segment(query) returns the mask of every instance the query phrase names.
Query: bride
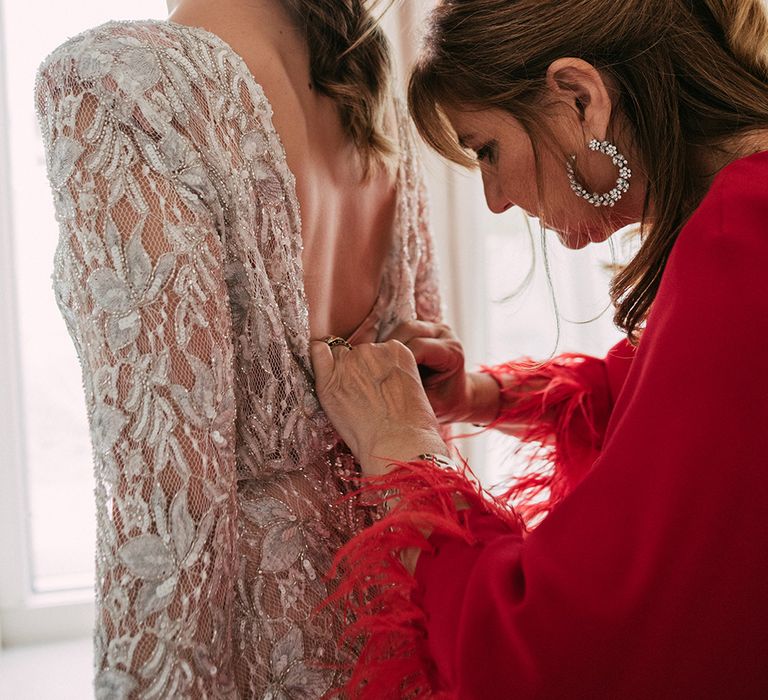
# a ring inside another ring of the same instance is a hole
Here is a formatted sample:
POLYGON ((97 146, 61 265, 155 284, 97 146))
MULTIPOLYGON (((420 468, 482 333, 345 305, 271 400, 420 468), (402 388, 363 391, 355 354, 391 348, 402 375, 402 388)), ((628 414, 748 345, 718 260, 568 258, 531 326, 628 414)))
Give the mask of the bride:
POLYGON ((169 21, 112 22, 72 38, 48 57, 39 70, 36 98, 60 230, 54 273, 54 291, 81 361, 95 459, 98 523, 95 650, 96 696, 102 698, 231 697, 319 697, 341 682, 356 650, 337 645, 346 621, 328 613, 312 614, 328 593, 324 576, 335 551, 371 521, 370 505, 337 504, 357 466, 317 403, 309 354, 309 339, 337 335, 353 344, 381 340, 406 320, 438 321, 439 301, 418 162, 404 110, 392 96, 388 45, 365 0, 181 0, 169 3, 169 21))

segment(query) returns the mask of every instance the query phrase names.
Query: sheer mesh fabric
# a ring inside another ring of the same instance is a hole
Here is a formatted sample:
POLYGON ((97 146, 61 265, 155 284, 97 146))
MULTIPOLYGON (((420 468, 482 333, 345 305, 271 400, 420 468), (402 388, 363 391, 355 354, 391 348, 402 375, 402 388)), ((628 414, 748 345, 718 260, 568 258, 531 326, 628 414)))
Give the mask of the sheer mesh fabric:
MULTIPOLYGON (((312 614, 329 589, 323 577, 336 550, 376 516, 361 505, 336 503, 356 465, 320 410, 314 393, 308 352, 309 330, 301 260, 301 224, 293 179, 271 122, 271 105, 243 62, 222 40, 202 30, 164 22, 109 23, 68 41, 42 64, 35 93, 60 231, 53 278, 55 294, 80 358, 92 438, 98 514, 95 648, 96 694, 98 698, 317 698, 341 681, 335 668, 356 653, 335 643, 346 623, 329 612, 312 614)), ((398 102, 401 152, 395 239, 381 289, 379 337, 408 319, 438 320, 440 308, 423 193, 410 129, 398 102)))

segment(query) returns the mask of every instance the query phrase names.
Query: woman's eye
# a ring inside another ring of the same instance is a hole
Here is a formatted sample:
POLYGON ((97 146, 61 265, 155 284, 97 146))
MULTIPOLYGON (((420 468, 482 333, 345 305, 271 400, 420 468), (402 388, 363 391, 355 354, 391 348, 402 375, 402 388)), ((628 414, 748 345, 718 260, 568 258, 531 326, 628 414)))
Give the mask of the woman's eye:
POLYGON ((483 162, 493 163, 495 159, 496 150, 496 146, 495 142, 490 142, 492 143, 487 144, 480 148, 476 152, 476 156, 478 161, 483 162))

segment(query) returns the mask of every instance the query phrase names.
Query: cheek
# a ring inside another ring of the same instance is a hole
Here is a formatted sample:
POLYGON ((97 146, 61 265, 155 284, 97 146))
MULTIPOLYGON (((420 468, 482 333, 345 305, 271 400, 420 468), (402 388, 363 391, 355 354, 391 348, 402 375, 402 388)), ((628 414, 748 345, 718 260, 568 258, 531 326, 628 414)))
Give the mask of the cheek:
POLYGON ((499 177, 501 188, 506 198, 515 205, 525 210, 528 214, 538 217, 541 209, 537 182, 537 173, 536 166, 532 151, 521 149, 516 151, 512 151, 513 155, 507 157, 504 162, 499 164, 499 177))
POLYGON ((518 173, 505 173, 502 182, 502 188, 506 199, 513 204, 521 208, 527 213, 532 216, 538 217, 540 213, 539 196, 536 185, 535 173, 532 174, 526 171, 522 171, 518 173))
POLYGON ((541 154, 538 164, 529 138, 519 138, 514 140, 510 139, 508 147, 505 151, 505 158, 500 162, 499 173, 505 195, 515 204, 537 217, 546 212, 552 226, 552 219, 563 220, 563 213, 568 213, 568 206, 573 204, 571 191, 564 164, 561 166, 558 158, 547 149, 541 154), (541 173, 543 191, 539 192, 537 175, 541 173))

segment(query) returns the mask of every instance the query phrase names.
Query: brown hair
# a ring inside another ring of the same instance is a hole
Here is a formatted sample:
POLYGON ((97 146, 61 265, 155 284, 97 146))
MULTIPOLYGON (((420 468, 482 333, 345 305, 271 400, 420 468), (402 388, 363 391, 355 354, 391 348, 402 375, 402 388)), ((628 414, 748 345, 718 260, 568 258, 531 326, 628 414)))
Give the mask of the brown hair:
POLYGON ((384 130, 387 91, 391 72, 391 60, 389 43, 373 11, 380 1, 354 0, 283 0, 297 25, 305 32, 309 50, 312 82, 317 89, 330 97, 337 103, 343 126, 348 130, 363 158, 366 174, 372 161, 385 161, 395 150, 384 130))
MULTIPOLYGON (((768 126, 768 22, 762 0, 494 0, 443 0, 433 13, 422 56, 413 73, 409 90, 410 107, 421 136, 441 154, 463 165, 476 164, 459 145, 441 107, 453 105, 503 109, 514 115, 530 134, 538 162, 538 144, 546 134, 541 115, 547 68, 559 57, 579 57, 591 63, 618 86, 618 112, 629 127, 632 143, 647 177, 647 192, 642 221, 643 244, 634 259, 614 277, 611 293, 616 309, 614 322, 633 339, 648 315, 668 258, 679 232, 705 194, 705 174, 699 171, 693 149, 723 149, 731 137, 768 126)), ((536 173, 541 191, 541 173, 536 173)))

